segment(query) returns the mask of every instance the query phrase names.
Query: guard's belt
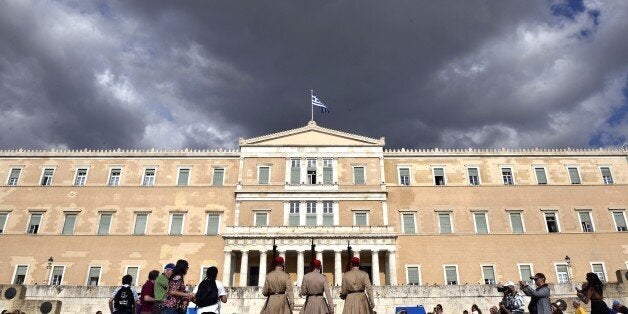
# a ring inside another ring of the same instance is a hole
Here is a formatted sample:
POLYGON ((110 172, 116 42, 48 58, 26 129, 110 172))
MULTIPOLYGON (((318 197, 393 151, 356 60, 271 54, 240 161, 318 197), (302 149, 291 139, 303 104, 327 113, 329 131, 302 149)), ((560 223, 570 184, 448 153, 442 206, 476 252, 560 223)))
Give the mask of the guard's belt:
POLYGON ((351 291, 347 292, 347 294, 360 293, 364 293, 365 290, 358 290, 356 291, 351 291))
POLYGON ((280 295, 285 294, 285 290, 284 292, 275 292, 271 294, 273 295, 280 295))
POLYGON ((319 293, 315 294, 309 294, 305 296, 323 296, 323 293, 319 293))

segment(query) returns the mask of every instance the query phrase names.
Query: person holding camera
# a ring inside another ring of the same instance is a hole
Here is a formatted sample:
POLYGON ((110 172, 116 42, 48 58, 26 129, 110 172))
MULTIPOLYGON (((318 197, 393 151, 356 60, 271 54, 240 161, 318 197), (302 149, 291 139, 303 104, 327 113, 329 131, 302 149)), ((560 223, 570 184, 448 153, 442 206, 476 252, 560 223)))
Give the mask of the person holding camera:
POLYGON ((518 294, 514 282, 508 281, 502 285, 500 284, 497 285, 497 291, 504 293, 502 300, 499 304, 499 310, 501 314, 524 314, 524 301, 522 296, 518 294))
POLYGON ((545 282, 546 278, 543 273, 537 273, 529 279, 533 279, 537 289, 534 289, 528 285, 528 283, 524 281, 519 281, 520 286, 524 294, 525 294, 531 297, 531 300, 528 306, 529 314, 551 314, 552 312, 550 304, 550 290, 548 286, 545 282))

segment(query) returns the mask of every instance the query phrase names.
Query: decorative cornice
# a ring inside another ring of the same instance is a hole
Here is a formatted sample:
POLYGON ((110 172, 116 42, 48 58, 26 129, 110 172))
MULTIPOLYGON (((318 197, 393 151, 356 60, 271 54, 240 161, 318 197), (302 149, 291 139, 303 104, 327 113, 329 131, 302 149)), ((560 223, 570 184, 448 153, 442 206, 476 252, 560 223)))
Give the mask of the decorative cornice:
POLYGON ((144 150, 132 149, 117 149, 113 150, 94 150, 90 149, 74 150, 60 150, 56 149, 46 150, 30 150, 26 149, 4 150, 0 150, 0 157, 91 157, 153 157, 157 158, 162 157, 239 157, 240 153, 237 149, 219 149, 211 150, 189 149, 178 150, 168 149, 148 149, 144 150))
POLYGON ((428 149, 408 149, 403 148, 399 149, 384 149, 384 157, 445 157, 449 156, 456 157, 482 157, 505 156, 628 156, 628 150, 621 148, 576 149, 569 148, 551 149, 541 149, 537 148, 531 149, 508 149, 504 148, 498 149, 475 149, 471 148, 465 149, 442 149, 438 148, 428 149))

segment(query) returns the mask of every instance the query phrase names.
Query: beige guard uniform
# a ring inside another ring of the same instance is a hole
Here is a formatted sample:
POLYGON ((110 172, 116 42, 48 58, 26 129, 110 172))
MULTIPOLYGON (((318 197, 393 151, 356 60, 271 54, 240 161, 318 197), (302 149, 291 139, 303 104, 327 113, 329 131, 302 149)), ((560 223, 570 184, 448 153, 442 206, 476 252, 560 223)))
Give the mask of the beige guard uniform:
POLYGON ((374 308, 372 286, 367 273, 361 270, 357 267, 353 267, 350 271, 344 273, 342 283, 340 295, 342 296, 346 296, 345 302, 343 310, 343 314, 368 314, 372 313, 372 309, 374 308))
POLYGON ((304 276, 300 290, 300 294, 306 297, 306 302, 300 312, 302 314, 320 314, 333 313, 334 306, 330 291, 329 285, 325 276, 318 271, 312 271, 304 276))
POLYGON ((292 286, 292 282, 288 274, 281 270, 275 270, 267 274, 262 293, 267 299, 265 304, 261 311, 262 314, 292 314, 292 310, 294 305, 294 300, 292 286))

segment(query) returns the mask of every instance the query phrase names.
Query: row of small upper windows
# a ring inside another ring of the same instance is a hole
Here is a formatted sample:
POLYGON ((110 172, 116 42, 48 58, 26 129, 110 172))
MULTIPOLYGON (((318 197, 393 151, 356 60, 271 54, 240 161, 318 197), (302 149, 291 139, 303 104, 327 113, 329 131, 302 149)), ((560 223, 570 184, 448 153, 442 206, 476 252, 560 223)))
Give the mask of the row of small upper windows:
MULTIPOLYGON (((185 218, 185 213, 170 213, 169 235, 182 235, 185 218)), ((206 215, 205 234, 210 235, 215 235, 219 234, 221 215, 216 213, 209 213, 206 215)), ((70 235, 74 234, 78 218, 78 213, 73 212, 64 214, 64 222, 60 232, 63 235, 70 235)), ((147 228, 149 217, 149 213, 136 213, 134 219, 134 227, 132 233, 134 235, 145 235, 147 228)), ((114 215, 113 213, 100 213, 99 222, 96 235, 109 235, 114 215)), ((26 233, 31 234, 38 234, 43 223, 44 213, 37 213, 35 212, 30 214, 30 218, 27 226, 26 233)), ((0 213, 0 234, 4 233, 4 230, 10 213, 0 213)))
MULTIPOLYGON (((62 285, 68 283, 63 281, 66 269, 66 266, 62 265, 51 265, 51 269, 50 274, 45 283, 49 285, 62 285)), ((31 265, 25 264, 16 265, 13 277, 12 284, 22 285, 26 283, 27 276, 31 265)), ((98 286, 101 280, 102 270, 102 266, 90 266, 88 270, 85 284, 89 286, 98 286)), ((127 266, 124 273, 133 276, 132 285, 136 287, 139 283, 139 278, 140 266, 127 266)))
MULTIPOLYGON (((434 185, 440 186, 447 185, 447 180, 445 167, 432 166, 434 185)), ((516 184, 515 175, 512 167, 502 166, 500 169, 503 185, 512 185, 516 184)), ((466 167, 468 184, 475 186, 481 185, 481 181, 479 167, 466 167)), ((407 186, 411 185, 410 167, 398 166, 398 184, 407 186)), ((549 183, 546 171, 546 167, 542 166, 533 166, 537 184, 542 185, 547 185, 549 183)), ((566 166, 566 171, 569 177, 570 184, 581 184, 582 182, 578 166, 566 166)), ((601 177, 601 183, 606 184, 614 184, 610 166, 599 166, 601 177)))
MULTIPOLYGON (((406 285, 423 285, 421 273, 421 266, 410 264, 405 266, 406 274, 406 285)), ((444 285, 460 285, 461 281, 459 276, 458 265, 453 265, 443 265, 444 285)), ((569 266, 566 262, 553 263, 556 276, 556 283, 570 283, 569 266)), ((529 278, 535 274, 533 264, 523 263, 518 263, 517 266, 520 280, 533 284, 533 281, 529 278)), ((495 265, 480 265, 483 284, 496 284, 496 276, 495 265)), ((604 262, 590 262, 591 272, 596 273, 602 282, 607 282, 607 276, 604 262)), ((552 280, 548 278, 548 282, 552 280)), ((429 283, 424 284, 429 285, 429 283)))
MULTIPOLYGON (((473 217, 475 233, 480 234, 490 234, 490 229, 487 212, 473 212, 473 217)), ((449 234, 454 233, 454 225, 452 221, 452 213, 448 212, 437 212, 439 229, 439 233, 444 234, 449 234)), ((401 213, 401 218, 402 234, 418 234, 415 213, 401 213)), ((561 231, 557 211, 544 211, 543 214, 547 233, 557 233, 561 231)), ((584 210, 578 210, 578 215, 580 227, 582 232, 595 232, 595 225, 590 211, 584 210)), ((522 212, 508 212, 512 233, 517 234, 525 233, 525 227, 522 212)), ((628 231, 625 214, 625 210, 613 210, 611 213, 615 226, 616 231, 621 232, 628 231)))
MULTIPOLYGON (((144 168, 141 184, 143 186, 151 186, 155 185, 156 176, 157 172, 157 168, 144 168)), ((86 168, 77 168, 75 174, 73 184, 75 186, 83 186, 87 184, 89 168, 85 167, 86 168)), ((56 168, 44 168, 42 172, 39 184, 42 186, 52 186, 56 168)), ((108 186, 116 186, 120 185, 122 174, 122 168, 110 168, 107 183, 108 186)), ((177 183, 178 186, 185 186, 189 185, 189 181, 191 169, 189 168, 178 168, 177 183)), ((214 186, 224 186, 225 168, 213 168, 212 185, 214 186)), ((22 168, 11 168, 7 184, 9 186, 17 186, 22 172, 22 168)))

